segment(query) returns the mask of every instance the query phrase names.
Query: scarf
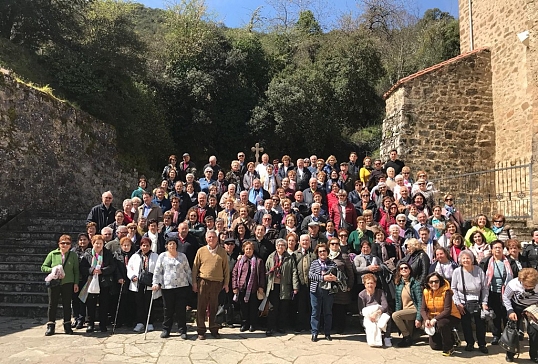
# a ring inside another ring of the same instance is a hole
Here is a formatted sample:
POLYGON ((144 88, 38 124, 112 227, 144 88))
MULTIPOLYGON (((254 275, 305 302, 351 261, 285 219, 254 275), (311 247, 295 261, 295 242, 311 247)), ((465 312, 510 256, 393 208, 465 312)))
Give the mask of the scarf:
POLYGON ((333 252, 335 251, 330 250, 328 257, 329 259, 334 260, 340 253, 340 251, 333 252))
POLYGON ((158 235, 156 234, 154 234, 150 231, 148 231, 147 234, 150 239, 152 243, 151 246, 151 250, 153 251, 157 251, 158 249, 157 242, 158 244, 158 235))
POLYGON ((372 258, 371 254, 365 254, 361 253, 360 255, 359 253, 359 258, 360 257, 364 258, 367 264, 367 266, 370 266, 372 263, 372 258))
POLYGON ((102 265, 103 255, 101 250, 101 254, 96 254, 94 248, 92 248, 92 261, 91 266, 94 270, 97 266, 101 267, 102 265))
MULTIPOLYGON (((509 260, 504 257, 503 258, 503 262, 505 270, 505 274, 503 277, 503 287, 507 285, 505 284, 513 279, 513 275, 509 260)), ((491 287, 491 282, 493 278, 494 274, 494 270, 496 269, 495 264, 495 259, 496 258, 492 257, 489 260, 487 270, 486 269, 487 285, 491 287)))
POLYGON ((281 277, 282 269, 281 270, 282 263, 284 259, 284 256, 282 256, 282 260, 279 259, 279 256, 276 252, 274 255, 274 265, 267 273, 267 275, 274 273, 276 278, 280 278, 281 277))
POLYGON ((446 211, 446 217, 448 218, 456 212, 456 210, 454 206, 450 206, 445 204, 444 207, 444 208, 446 211))
POLYGON ((458 258, 462 250, 462 248, 461 247, 451 246, 450 250, 450 254, 453 260, 456 262, 458 261, 458 258))
MULTIPOLYGON (((246 290, 244 299, 245 303, 248 303, 254 284, 256 278, 257 280, 257 260, 254 255, 249 259, 244 255, 239 262, 239 272, 236 283, 238 287, 243 270, 242 269, 244 264, 250 264, 249 270, 250 274, 249 279, 246 286, 246 290)), ((247 273, 248 275, 248 270, 247 273)))
POLYGON ((426 244, 426 252, 428 256, 430 259, 430 263, 434 263, 435 259, 435 252, 434 244, 433 240, 430 239, 426 244))
POLYGON ((499 227, 495 226, 492 226, 492 231, 497 235, 499 235, 503 230, 504 226, 499 227))

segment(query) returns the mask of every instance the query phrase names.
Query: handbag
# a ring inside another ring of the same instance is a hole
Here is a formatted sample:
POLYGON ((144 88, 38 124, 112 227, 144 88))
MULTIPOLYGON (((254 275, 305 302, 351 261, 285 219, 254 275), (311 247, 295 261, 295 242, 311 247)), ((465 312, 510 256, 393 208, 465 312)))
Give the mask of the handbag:
POLYGON ((467 300, 465 283, 464 279, 464 275, 463 268, 462 266, 460 270, 461 274, 463 289, 463 293, 465 302, 464 305, 465 309, 468 313, 473 314, 477 313, 481 311, 481 306, 479 300, 467 300))
POLYGON ((512 353, 520 353, 519 336, 519 332, 517 322, 518 321, 508 320, 503 332, 499 341, 499 345, 505 350, 512 353))
MULTIPOLYGON (((45 283, 47 288, 51 288, 56 287, 61 285, 61 280, 63 279, 53 279, 50 281, 46 281, 45 283)), ((65 268, 65 265, 69 258, 71 250, 70 252, 69 250, 66 258, 62 264, 62 268, 65 268)))
POLYGON ((152 286, 153 278, 153 273, 143 270, 140 275, 138 280, 139 280, 140 283, 146 286, 152 286))
POLYGON ((535 328, 537 331, 538 329, 538 305, 534 304, 536 305, 531 305, 525 309, 524 310, 523 312, 526 316, 529 324, 535 328))

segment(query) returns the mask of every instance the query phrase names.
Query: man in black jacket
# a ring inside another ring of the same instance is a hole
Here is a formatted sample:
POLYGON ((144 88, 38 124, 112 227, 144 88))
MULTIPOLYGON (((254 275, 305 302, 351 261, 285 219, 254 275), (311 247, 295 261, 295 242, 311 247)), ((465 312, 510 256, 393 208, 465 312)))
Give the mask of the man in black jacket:
POLYGON ((295 169, 296 173, 296 191, 300 190, 304 190, 308 188, 310 177, 311 179, 311 173, 309 169, 304 165, 304 160, 300 158, 300 159, 297 160, 297 164, 295 169))
POLYGON ((115 218, 116 208, 112 207, 113 196, 111 191, 107 191, 102 194, 102 203, 93 207, 88 215, 87 219, 87 223, 91 222, 95 222, 97 224, 96 229, 100 233, 101 229, 115 222, 115 218))
POLYGON ((398 154, 396 149, 392 149, 389 153, 390 160, 385 163, 384 168, 385 174, 389 167, 393 167, 395 171, 395 175, 401 174, 402 169, 405 165, 404 162, 398 159, 398 154))

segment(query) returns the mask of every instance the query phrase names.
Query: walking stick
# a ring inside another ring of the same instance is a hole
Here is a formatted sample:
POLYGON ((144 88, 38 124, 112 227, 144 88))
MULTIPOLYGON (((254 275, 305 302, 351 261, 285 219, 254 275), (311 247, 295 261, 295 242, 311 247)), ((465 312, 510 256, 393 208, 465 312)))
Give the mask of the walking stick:
POLYGON ((151 313, 152 306, 153 300, 154 292, 152 289, 151 298, 151 299, 149 307, 147 321, 145 327, 144 340, 146 340, 146 336, 147 334, 150 317, 151 313))
POLYGON ((115 332, 115 328, 116 328, 118 314, 120 306, 121 299, 124 283, 121 283, 120 291, 118 301, 117 307, 115 315, 114 326, 113 324, 112 336, 115 332))

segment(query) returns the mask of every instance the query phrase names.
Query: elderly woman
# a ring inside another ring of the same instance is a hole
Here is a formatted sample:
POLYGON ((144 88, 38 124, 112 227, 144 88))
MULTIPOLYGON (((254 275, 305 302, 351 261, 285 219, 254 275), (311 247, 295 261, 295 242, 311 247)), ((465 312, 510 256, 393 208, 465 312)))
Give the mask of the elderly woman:
POLYGON ((371 173, 373 169, 372 164, 371 157, 367 156, 363 159, 363 167, 360 168, 359 173, 359 178, 365 187, 366 186, 368 185, 369 178, 371 173))
POLYGON ((325 166, 323 167, 323 171, 329 175, 332 170, 337 170, 335 171, 339 172, 339 165, 337 164, 337 160, 335 156, 334 155, 330 155, 327 159, 325 166))
POLYGON ((456 233, 451 236, 449 242, 448 248, 450 253, 450 257, 456 262, 458 262, 461 251, 466 249, 463 236, 460 234, 456 233))
POLYGON ((526 263, 524 258, 521 254, 522 247, 520 242, 515 239, 510 239, 505 242, 505 248, 508 252, 507 257, 510 263, 511 269, 512 269, 513 277, 517 277, 519 272, 525 267, 526 267, 526 263))
POLYGON ((465 242, 467 246, 471 246, 472 242, 471 237, 473 236, 474 232, 478 231, 482 233, 485 239, 483 243, 490 243, 498 238, 497 237, 490 227, 490 223, 485 215, 482 214, 477 216, 476 220, 472 222, 473 226, 469 229, 465 235, 465 242))
POLYGON ((265 266, 263 260, 254 256, 254 247, 252 242, 246 241, 242 245, 243 254, 234 267, 232 273, 232 289, 235 296, 239 302, 241 313, 241 320, 242 324, 240 330, 242 332, 249 330, 249 332, 254 332, 257 324, 259 299, 258 296, 263 296, 266 282, 265 266))
POLYGON ((169 174, 172 169, 177 171, 178 168, 177 163, 177 159, 176 155, 170 155, 168 159, 168 164, 165 166, 161 175, 162 179, 166 179, 169 178, 169 174))
POLYGON ((132 199, 124 199, 123 204, 124 224, 125 225, 126 225, 132 222, 133 222, 133 218, 134 214, 133 215, 132 210, 133 206, 132 199))
POLYGON ((284 238, 288 235, 292 233, 296 234, 300 233, 300 229, 298 229, 297 224, 297 219, 295 215, 296 214, 289 213, 285 218, 285 223, 284 227, 280 230, 279 235, 280 238, 284 238))
POLYGON ((350 233, 348 239, 348 243, 352 252, 359 253, 361 250, 362 241, 367 240, 372 243, 375 239, 374 234, 371 230, 368 230, 366 224, 366 220, 362 215, 356 218, 357 224, 357 228, 350 233))
POLYGON ((450 239, 453 235, 457 233, 457 228, 455 223, 448 221, 447 221, 445 226, 445 230, 443 234, 437 239, 438 244, 443 247, 448 248, 449 246, 450 239))
MULTIPOLYGON (((88 274, 87 270, 83 270, 79 269, 79 278, 78 284, 79 288, 78 292, 73 292, 72 299, 73 316, 75 321, 71 326, 77 329, 82 329, 85 321, 86 315, 86 304, 79 299, 80 289, 87 282, 88 278, 88 274)), ((89 236, 85 233, 80 233, 77 240, 78 244, 70 250, 76 254, 79 262, 79 267, 80 269, 80 263, 84 257, 87 250, 91 248, 89 236)))
POLYGON ((432 216, 428 219, 429 224, 433 226, 434 230, 434 240, 438 240, 444 235, 446 227, 448 221, 446 217, 442 215, 442 209, 440 205, 435 205, 432 210, 432 216))
POLYGON ((422 318, 420 311, 422 300, 421 282, 412 277, 412 268, 407 262, 400 262, 397 267, 394 278, 395 288, 395 310, 392 314, 392 319, 402 334, 403 338, 397 345, 399 347, 410 347, 413 343, 413 329, 422 327, 422 318))
POLYGON ((255 165, 252 161, 247 164, 247 171, 243 177, 243 185, 244 189, 248 191, 253 185, 254 180, 259 178, 260 177, 258 173, 255 169, 255 165))
POLYGON ((499 341, 502 331, 501 323, 506 324, 506 320, 507 314, 506 310, 502 304, 502 297, 501 293, 508 282, 514 278, 509 259, 505 257, 503 253, 504 245, 502 241, 497 240, 491 243, 492 255, 483 259, 479 264, 485 273, 489 290, 488 303, 488 307, 494 311, 495 315, 493 322, 492 332, 493 336, 492 345, 497 345, 499 341))
MULTIPOLYGON (((359 312, 363 315, 363 309, 369 306, 377 306, 378 308, 366 317, 364 317, 364 324, 366 331, 367 339, 368 341, 369 331, 366 327, 369 326, 366 322, 367 320, 373 323, 377 322, 382 314, 386 314, 390 315, 390 308, 384 291, 376 288, 376 278, 373 274, 367 273, 362 278, 365 289, 358 294, 358 304, 359 312)), ((391 347, 392 343, 390 335, 391 333, 391 325, 389 319, 384 334, 384 342, 385 347, 391 347)))
POLYGON ((432 272, 426 278, 426 286, 423 292, 421 311, 421 315, 424 321, 425 328, 435 328, 435 334, 429 337, 429 341, 430 347, 434 350, 442 350, 444 356, 451 356, 454 351, 455 340, 452 334, 452 330, 459 322, 461 316, 452 299, 453 293, 448 282, 440 275, 436 272, 432 272))
POLYGON ((299 282, 296 264, 292 257, 287 251, 287 242, 283 239, 276 239, 276 250, 269 255, 266 262, 267 282, 267 291, 268 299, 272 306, 267 319, 267 327, 266 336, 272 336, 275 330, 280 333, 285 333, 285 326, 288 315, 287 310, 290 300, 297 294, 299 287, 299 282))
POLYGON ((486 243, 486 239, 484 235, 480 231, 476 231, 470 236, 472 244, 469 249, 474 255, 477 262, 480 262, 491 255, 491 246, 486 243))
POLYGON ((452 194, 448 194, 444 196, 444 200, 445 204, 442 210, 442 215, 446 217, 449 221, 455 224, 458 233, 461 233, 461 228, 464 224, 464 220, 460 212, 454 205, 454 198, 452 194))
MULTIPOLYGON (((531 361, 538 362, 538 331, 534 325, 530 323, 530 318, 524 314, 524 309, 532 305, 538 304, 538 271, 533 268, 524 268, 519 273, 518 277, 511 280, 506 287, 503 294, 503 303, 508 313, 508 318, 513 321, 516 321, 523 316, 527 319, 527 330, 529 337, 529 353, 531 361)), ((512 362, 516 354, 508 351, 506 354, 506 362, 512 362)))
POLYGON ((484 320, 481 317, 481 309, 488 310, 488 301, 489 291, 485 275, 482 269, 473 264, 474 260, 473 254, 468 250, 462 250, 459 257, 459 262, 461 266, 455 269, 452 278, 451 287, 453 291, 453 299, 456 306, 461 315, 461 322, 466 344, 465 351, 473 351, 475 340, 472 329, 472 320, 474 320, 476 331, 476 341, 478 341, 479 349, 482 353, 487 354, 488 350, 486 346, 486 328, 484 320))
POLYGON ((505 216, 501 214, 494 214, 492 222, 493 220, 492 230, 498 240, 500 240, 504 243, 507 239, 515 239, 517 238, 515 233, 510 226, 505 224, 506 222, 505 216))
POLYGON ((417 208, 418 213, 422 212, 426 214, 426 216, 430 216, 431 215, 431 211, 429 206, 427 205, 426 200, 426 199, 423 194, 419 191, 412 196, 413 205, 417 208))
POLYGON ((65 234, 60 236, 58 243, 58 248, 50 252, 47 256, 41 267, 42 272, 54 275, 54 279, 48 281, 48 295, 49 299, 48 306, 48 317, 47 328, 45 336, 50 336, 55 334, 55 329, 56 315, 59 301, 61 295, 63 310, 63 320, 64 332, 67 334, 73 334, 71 323, 71 301, 73 293, 79 292, 79 261, 76 253, 71 254, 71 237, 65 234), (58 267, 62 267, 63 273, 55 271, 61 270, 58 267))
MULTIPOLYGON (((159 290, 156 294, 152 295, 151 284, 152 286, 152 275, 154 274, 158 256, 156 253, 151 251, 151 240, 148 238, 143 238, 140 242, 140 248, 129 260, 127 267, 127 275, 130 279, 129 290, 134 293, 136 308, 136 320, 137 324, 134 328, 134 332, 142 332, 144 329, 152 296, 154 300, 162 295, 159 290), (142 277, 143 282, 139 279, 142 277)), ((151 314, 148 326, 153 325, 153 315, 151 314)))
POLYGON ((382 272, 382 263, 381 258, 376 256, 377 255, 372 254, 372 244, 367 240, 363 240, 360 244, 360 254, 356 255, 353 261, 354 267, 356 274, 356 278, 355 282, 358 287, 358 292, 365 288, 362 284, 362 276, 367 273, 374 273, 379 279, 379 276, 382 272))
POLYGON ((118 227, 119 226, 123 226, 127 224, 125 223, 124 222, 124 215, 123 211, 116 211, 115 214, 115 221, 107 226, 112 229, 112 239, 116 239, 117 238, 116 231, 118 227))
POLYGON ((155 264, 155 268, 152 281, 152 288, 153 292, 162 291, 164 311, 163 331, 159 337, 164 338, 169 337, 174 321, 174 316, 176 317, 181 339, 187 340, 186 310, 187 300, 190 294, 190 286, 192 286, 192 273, 186 255, 177 251, 178 238, 172 237, 168 239, 166 246, 167 251, 160 254, 155 264))
POLYGON ((379 223, 382 229, 388 234, 389 234, 389 227, 397 223, 396 218, 398 214, 398 207, 396 203, 393 202, 389 205, 387 213, 384 214, 381 219, 379 223))
POLYGON ((346 314, 348 311, 348 307, 351 302, 351 289, 354 284, 354 273, 353 266, 349 258, 348 254, 342 252, 339 239, 335 237, 329 240, 329 253, 328 258, 335 263, 337 268, 346 279, 345 286, 346 288, 345 292, 339 289, 334 295, 332 310, 333 324, 337 334, 343 334, 346 328, 346 314))
MULTIPOLYGON (((84 259, 80 263, 82 269, 86 269, 92 279, 97 279, 99 283, 99 293, 89 293, 86 301, 89 321, 86 332, 91 333, 95 331, 96 307, 99 300, 99 307, 107 308, 109 303, 110 295, 110 290, 114 283, 115 272, 116 268, 116 261, 110 251, 104 248, 104 237, 101 235, 96 235, 92 238, 91 243, 93 248, 85 253, 84 259)), ((107 332, 107 309, 99 309, 99 331, 103 332, 107 332)))
POLYGON ((321 314, 323 311, 325 337, 328 341, 332 340, 331 336, 332 320, 332 310, 334 295, 331 289, 332 285, 337 283, 336 264, 328 258, 328 248, 326 244, 320 243, 314 248, 318 259, 311 262, 309 271, 310 289, 310 299, 312 311, 311 318, 311 323, 312 341, 315 342, 318 340, 319 326, 321 314))
POLYGON ((422 244, 416 239, 412 238, 407 241, 407 255, 401 260, 408 264, 412 268, 413 276, 421 284, 425 282, 425 279, 428 274, 430 265, 430 258, 424 250, 422 244))
POLYGON ((93 236, 97 234, 97 224, 94 222, 90 222, 86 224, 86 231, 90 240, 94 237, 93 236))

